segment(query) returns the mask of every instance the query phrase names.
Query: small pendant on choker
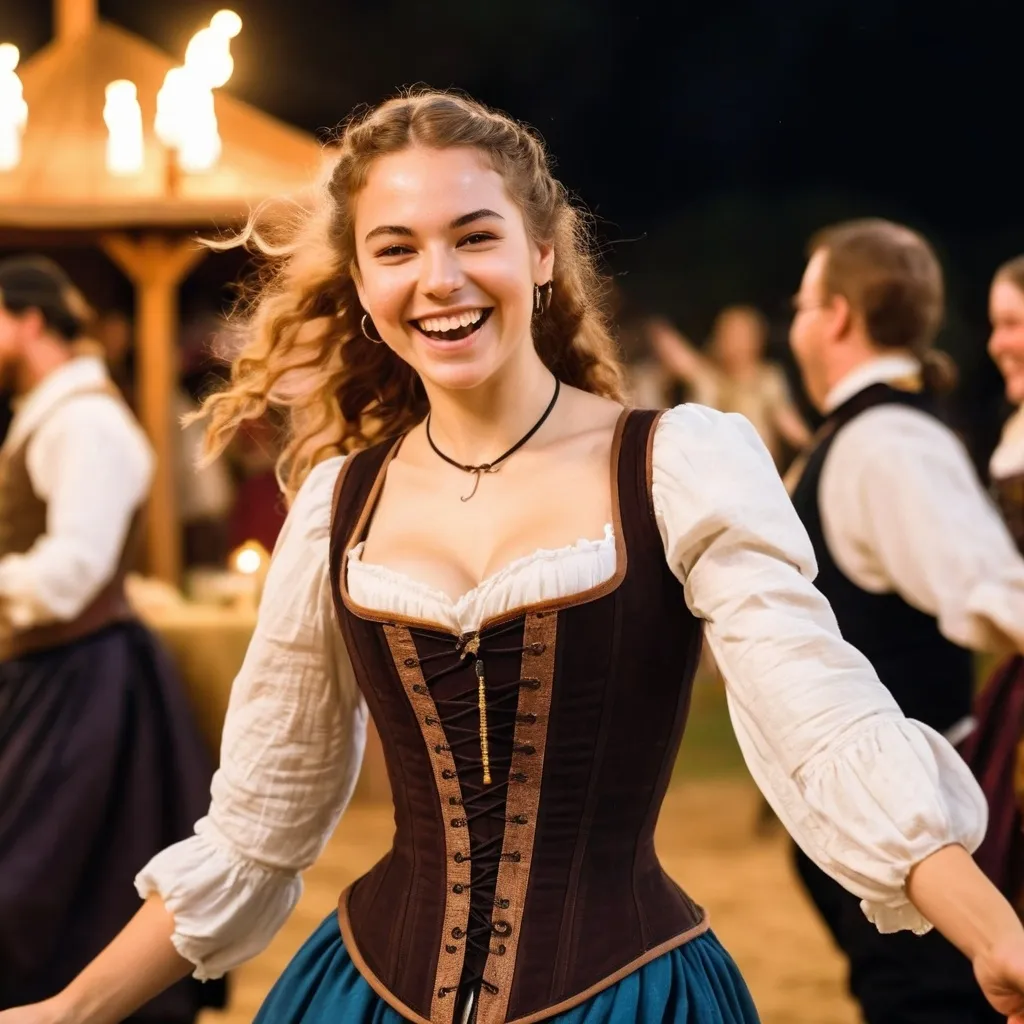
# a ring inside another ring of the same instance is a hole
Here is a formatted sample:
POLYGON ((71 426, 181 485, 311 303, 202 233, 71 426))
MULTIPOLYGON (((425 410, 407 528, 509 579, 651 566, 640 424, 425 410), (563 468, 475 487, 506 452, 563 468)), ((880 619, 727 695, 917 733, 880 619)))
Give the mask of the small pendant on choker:
POLYGON ((460 500, 467 503, 477 492, 482 475, 496 472, 501 464, 530 440, 548 418, 554 408, 560 393, 560 382, 556 376, 554 391, 548 406, 533 427, 514 445, 492 462, 478 465, 467 465, 461 464, 443 453, 437 446, 432 437, 430 427, 431 420, 428 413, 425 425, 427 441, 431 448, 437 456, 450 465, 465 472, 476 474, 472 491, 460 500))

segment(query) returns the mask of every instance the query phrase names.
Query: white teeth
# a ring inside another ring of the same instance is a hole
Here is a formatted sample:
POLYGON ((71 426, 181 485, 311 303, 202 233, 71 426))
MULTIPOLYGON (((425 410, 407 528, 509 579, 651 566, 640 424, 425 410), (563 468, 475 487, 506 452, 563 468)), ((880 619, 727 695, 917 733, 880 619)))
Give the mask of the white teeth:
POLYGON ((421 330, 434 333, 453 331, 477 322, 482 318, 483 312, 480 308, 451 316, 445 316, 420 319, 417 323, 421 330))

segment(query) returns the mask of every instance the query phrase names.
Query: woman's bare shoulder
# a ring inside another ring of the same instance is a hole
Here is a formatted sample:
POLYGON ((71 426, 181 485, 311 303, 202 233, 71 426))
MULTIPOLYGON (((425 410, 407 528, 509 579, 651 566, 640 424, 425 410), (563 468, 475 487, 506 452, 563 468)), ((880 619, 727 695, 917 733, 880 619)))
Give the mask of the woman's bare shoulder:
POLYGON ((613 428, 624 409, 622 403, 606 397, 570 387, 563 387, 563 394, 566 400, 567 421, 582 432, 591 429, 598 431, 613 428))

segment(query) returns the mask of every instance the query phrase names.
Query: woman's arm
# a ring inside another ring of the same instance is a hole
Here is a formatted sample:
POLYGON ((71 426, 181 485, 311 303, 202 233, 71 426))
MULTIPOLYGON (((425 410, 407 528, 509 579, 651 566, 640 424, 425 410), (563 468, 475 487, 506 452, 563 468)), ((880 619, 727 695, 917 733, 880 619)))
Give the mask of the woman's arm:
POLYGON ((1013 1022, 1024 1021, 1024 929, 1015 911, 984 874, 962 846, 952 844, 932 854, 912 869, 906 883, 907 894, 918 909, 943 935, 972 961, 980 985, 994 1007, 1011 1018, 1013 1022))
POLYGON ((864 657, 842 639, 828 603, 810 582, 815 568, 810 545, 766 452, 746 420, 683 406, 666 414, 655 438, 653 496, 669 565, 684 584, 689 609, 705 620, 708 640, 724 677, 734 728, 751 773, 794 838, 824 871, 861 898, 865 914, 881 931, 938 929, 972 959, 986 996, 1004 1014, 1024 1010, 1024 933, 1012 908, 976 867, 968 852, 982 841, 986 820, 985 799, 965 763, 937 732, 905 718, 864 657))
POLYGON ((1010 943, 1016 944, 1024 938, 1024 928, 1011 906, 980 870, 973 859, 961 845, 950 845, 934 853, 912 868, 906 883, 907 894, 918 909, 945 937, 972 961, 1010 943))
POLYGON ((648 323, 648 331, 653 350, 666 370, 682 382, 692 385, 705 385, 717 377, 717 372, 711 362, 684 336, 667 321, 658 319, 648 323))
POLYGON ((177 953, 171 940, 175 922, 158 897, 151 897, 107 948, 61 993, 45 1002, 0 1013, 0 1024, 116 1024, 171 985, 189 974, 194 966, 177 953))

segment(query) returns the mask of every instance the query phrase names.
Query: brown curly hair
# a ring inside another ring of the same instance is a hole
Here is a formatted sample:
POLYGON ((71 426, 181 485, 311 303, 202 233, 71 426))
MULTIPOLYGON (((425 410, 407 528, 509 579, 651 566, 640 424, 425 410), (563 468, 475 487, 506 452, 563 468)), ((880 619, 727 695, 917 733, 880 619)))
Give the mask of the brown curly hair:
POLYGON ((533 341, 544 364, 566 384, 622 401, 622 377, 606 315, 606 285, 597 268, 586 220, 553 174, 541 140, 523 125, 460 94, 424 89, 403 94, 350 119, 342 129, 310 208, 292 207, 288 217, 257 210, 241 234, 214 247, 248 245, 267 259, 253 295, 229 322, 240 343, 226 388, 206 398, 201 415, 208 416, 207 453, 211 458, 223 450, 243 421, 258 418, 271 406, 284 410, 287 427, 276 474, 287 497, 292 498, 313 466, 326 458, 406 431, 424 418, 428 410, 425 392, 416 373, 386 346, 371 343, 361 331, 361 309, 351 271, 356 259, 353 233, 354 203, 375 158, 417 145, 433 148, 474 147, 486 154, 523 214, 526 228, 534 242, 553 244, 555 256, 550 304, 533 319, 533 341))

